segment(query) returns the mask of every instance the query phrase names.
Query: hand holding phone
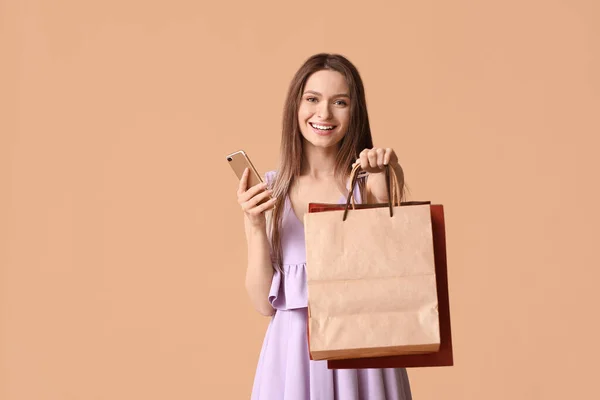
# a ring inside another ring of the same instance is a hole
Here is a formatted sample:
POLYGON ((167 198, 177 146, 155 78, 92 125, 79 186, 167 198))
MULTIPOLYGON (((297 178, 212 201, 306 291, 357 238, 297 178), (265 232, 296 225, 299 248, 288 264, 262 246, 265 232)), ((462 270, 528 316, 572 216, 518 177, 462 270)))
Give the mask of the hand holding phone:
POLYGON ((227 156, 227 160, 240 180, 237 194, 239 203, 249 220, 254 225, 264 225, 265 221, 264 212, 273 208, 275 204, 276 199, 271 197, 272 192, 268 190, 267 185, 262 179, 254 167, 246 153, 240 150, 227 156))

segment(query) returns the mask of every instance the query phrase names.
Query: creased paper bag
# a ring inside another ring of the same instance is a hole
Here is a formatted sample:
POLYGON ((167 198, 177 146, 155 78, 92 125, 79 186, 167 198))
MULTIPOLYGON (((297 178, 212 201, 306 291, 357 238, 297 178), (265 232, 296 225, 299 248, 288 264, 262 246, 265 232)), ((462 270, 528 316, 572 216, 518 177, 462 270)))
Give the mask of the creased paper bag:
POLYGON ((304 214, 307 261, 309 307, 308 331, 310 356, 315 360, 329 360, 429 353, 438 351, 440 344, 440 333, 430 205, 387 207, 383 205, 360 205, 348 210, 344 221, 344 210, 304 214))

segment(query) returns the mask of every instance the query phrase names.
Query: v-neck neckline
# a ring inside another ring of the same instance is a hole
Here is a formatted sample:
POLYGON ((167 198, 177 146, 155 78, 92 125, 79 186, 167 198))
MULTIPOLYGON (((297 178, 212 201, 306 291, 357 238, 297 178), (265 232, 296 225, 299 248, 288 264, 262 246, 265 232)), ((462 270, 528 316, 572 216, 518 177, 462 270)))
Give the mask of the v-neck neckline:
MULTIPOLYGON (((299 223, 303 230, 304 228, 304 224, 300 219, 296 213, 290 198, 288 194, 286 199, 288 206, 289 211, 292 215, 295 220, 299 223)), ((340 196, 342 197, 339 199, 337 204, 342 204, 348 199, 344 196, 340 196)), ((305 215, 308 211, 308 209, 305 213, 305 215)))
MULTIPOLYGON (((288 202, 288 207, 289 211, 292 215, 294 220, 296 220, 300 225, 303 230, 304 230, 304 223, 300 219, 296 213, 293 206, 291 199, 288 192, 286 199, 287 204, 288 202)), ((347 200, 347 195, 341 195, 340 199, 339 199, 337 204, 344 204, 347 200)), ((352 190, 356 200, 356 186, 352 188, 347 188, 349 191, 352 190)), ((346 186, 348 186, 352 183, 349 179, 346 186)), ((309 211, 307 209, 305 213, 309 211)), ((311 203, 310 201, 309 204, 311 203)))

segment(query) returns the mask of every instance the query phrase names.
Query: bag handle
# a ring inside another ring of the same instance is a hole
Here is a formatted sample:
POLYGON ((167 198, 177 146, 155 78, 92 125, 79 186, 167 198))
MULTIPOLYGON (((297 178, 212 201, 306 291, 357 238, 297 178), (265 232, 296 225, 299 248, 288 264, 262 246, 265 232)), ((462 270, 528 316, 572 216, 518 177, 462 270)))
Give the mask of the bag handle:
MULTIPOLYGON (((395 170, 388 165, 385 165, 386 183, 388 198, 388 205, 390 212, 390 217, 393 217, 393 206, 401 206, 401 192, 399 187, 395 170)), ((343 216, 343 221, 346 220, 349 208, 351 202, 354 210, 355 199, 354 198, 354 190, 359 170, 361 170, 360 164, 356 164, 351 171, 350 180, 351 184, 349 193, 347 199, 343 216)))

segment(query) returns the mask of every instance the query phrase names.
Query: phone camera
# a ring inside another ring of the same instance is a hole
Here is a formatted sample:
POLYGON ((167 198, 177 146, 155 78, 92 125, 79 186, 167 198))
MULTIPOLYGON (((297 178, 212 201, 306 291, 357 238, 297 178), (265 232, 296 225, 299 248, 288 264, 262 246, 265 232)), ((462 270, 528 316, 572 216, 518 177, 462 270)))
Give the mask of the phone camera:
POLYGON ((227 161, 231 162, 232 160, 232 158, 231 157, 227 157, 227 161))

